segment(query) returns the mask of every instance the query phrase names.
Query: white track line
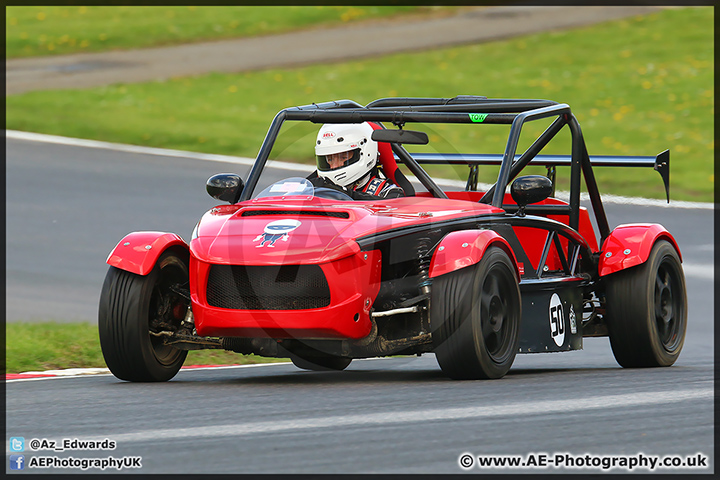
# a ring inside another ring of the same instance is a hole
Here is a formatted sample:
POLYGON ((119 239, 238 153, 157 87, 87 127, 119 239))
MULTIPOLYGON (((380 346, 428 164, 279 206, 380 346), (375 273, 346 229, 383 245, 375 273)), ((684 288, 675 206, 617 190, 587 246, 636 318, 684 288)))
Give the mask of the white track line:
POLYGON ((106 368, 68 368, 70 369, 55 370, 22 372, 23 375, 50 375, 58 377, 60 376, 65 377, 73 377, 90 375, 107 374, 111 372, 106 368))
MULTIPOLYGON (((81 139, 36 133, 11 130, 6 130, 6 138, 38 142, 90 148, 96 148, 131 153, 195 159, 196 160, 222 162, 251 167, 255 160, 251 158, 193 152, 123 144, 81 139)), ((669 204, 662 200, 620 196, 605 194, 601 196, 604 203, 627 204, 643 206, 657 206, 675 208, 698 209, 714 209, 714 203, 673 201, 669 204)), ((267 167, 309 173, 314 170, 314 166, 277 161, 268 161, 267 167)), ((437 179, 438 185, 464 187, 465 181, 437 179)), ((568 193, 560 191, 556 193, 559 198, 569 197, 568 193)), ((490 184, 480 184, 479 189, 488 189, 490 184)), ((583 193, 580 199, 589 200, 587 194, 583 193)), ((410 181, 418 181, 410 177, 410 181)))
MULTIPOLYGON (((74 368, 72 369, 22 372, 20 375, 51 375, 53 376, 24 378, 8 379, 4 383, 26 382, 57 379, 62 378, 66 379, 93 376, 112 376, 108 368, 74 368)), ((193 368, 183 367, 179 373, 186 372, 206 370, 220 370, 258 367, 280 365, 288 365, 292 362, 272 362, 270 363, 247 364, 239 365, 211 366, 193 366, 193 368)))
POLYGON ((673 403, 697 400, 712 401, 714 394, 714 388, 698 388, 682 391, 668 391, 638 392, 590 397, 540 401, 532 400, 507 404, 496 404, 491 407, 484 405, 469 407, 405 410, 353 415, 326 416, 292 420, 286 418, 276 421, 253 422, 194 427, 145 430, 129 433, 103 435, 102 439, 109 438, 119 443, 142 442, 178 439, 233 437, 255 434, 280 433, 300 430, 375 425, 425 423, 436 421, 475 419, 524 415, 539 415, 553 413, 585 412, 593 409, 624 408, 673 403))

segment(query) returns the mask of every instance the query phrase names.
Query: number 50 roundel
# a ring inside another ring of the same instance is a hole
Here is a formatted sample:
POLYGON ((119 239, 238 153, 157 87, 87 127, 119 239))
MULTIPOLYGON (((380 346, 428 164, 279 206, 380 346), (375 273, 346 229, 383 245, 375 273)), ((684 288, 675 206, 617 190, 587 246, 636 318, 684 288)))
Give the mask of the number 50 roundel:
POLYGON ((555 293, 551 296, 549 310, 550 332, 555 343, 559 346, 563 346, 565 335, 565 324, 564 319, 563 306, 559 296, 555 293))

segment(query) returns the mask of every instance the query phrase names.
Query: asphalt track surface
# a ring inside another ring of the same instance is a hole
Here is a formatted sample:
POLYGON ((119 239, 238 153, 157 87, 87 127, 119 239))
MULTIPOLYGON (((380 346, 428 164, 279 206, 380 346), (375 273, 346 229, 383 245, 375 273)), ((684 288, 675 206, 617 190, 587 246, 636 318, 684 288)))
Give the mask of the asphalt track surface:
MULTIPOLYGON (((53 440, 110 438, 118 443, 113 451, 25 452, 27 462, 34 456, 89 458, 142 456, 142 473, 464 473, 458 462, 460 455, 526 455, 533 453, 589 455, 706 455, 710 468, 701 470, 655 470, 662 473, 714 472, 713 367, 713 211, 709 210, 606 204, 610 226, 637 221, 662 223, 675 235, 682 250, 687 279, 689 323, 684 350, 675 366, 662 369, 622 369, 614 362, 607 338, 585 339, 584 351, 542 355, 519 355, 507 377, 498 381, 456 382, 443 377, 432 354, 421 357, 356 361, 344 372, 305 372, 287 364, 208 370, 182 370, 174 380, 163 384, 137 384, 122 382, 109 375, 7 382, 6 435, 53 440)), ((225 163, 7 139, 7 309, 10 320, 57 319, 94 321, 108 253, 125 233, 135 230, 172 230, 187 239, 199 216, 216 203, 204 191, 204 181, 215 172, 232 171, 245 175, 248 167, 225 163)), ((482 470, 475 466, 469 472, 556 473, 555 469, 482 470)), ((565 469, 565 473, 603 473, 599 470, 565 469)), ((277 168, 275 179, 298 174, 277 168)), ((65 468, 34 472, 77 472, 65 468)))

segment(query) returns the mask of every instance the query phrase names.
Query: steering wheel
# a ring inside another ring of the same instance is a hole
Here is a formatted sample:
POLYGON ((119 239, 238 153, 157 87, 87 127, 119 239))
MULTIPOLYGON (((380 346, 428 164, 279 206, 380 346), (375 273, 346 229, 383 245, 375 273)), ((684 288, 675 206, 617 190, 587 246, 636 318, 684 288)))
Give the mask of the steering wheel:
POLYGON ((332 200, 345 201, 353 201, 352 197, 338 190, 330 188, 324 187, 316 187, 314 191, 314 196, 318 197, 332 200))

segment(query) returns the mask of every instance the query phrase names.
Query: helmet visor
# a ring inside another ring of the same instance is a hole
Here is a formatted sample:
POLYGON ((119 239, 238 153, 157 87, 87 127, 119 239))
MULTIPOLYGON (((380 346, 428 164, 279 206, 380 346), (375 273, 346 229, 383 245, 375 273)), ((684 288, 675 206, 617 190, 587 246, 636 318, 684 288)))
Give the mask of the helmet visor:
POLYGON ((357 162, 360 158, 360 148, 347 151, 325 155, 316 155, 318 170, 325 172, 348 166, 357 162))

